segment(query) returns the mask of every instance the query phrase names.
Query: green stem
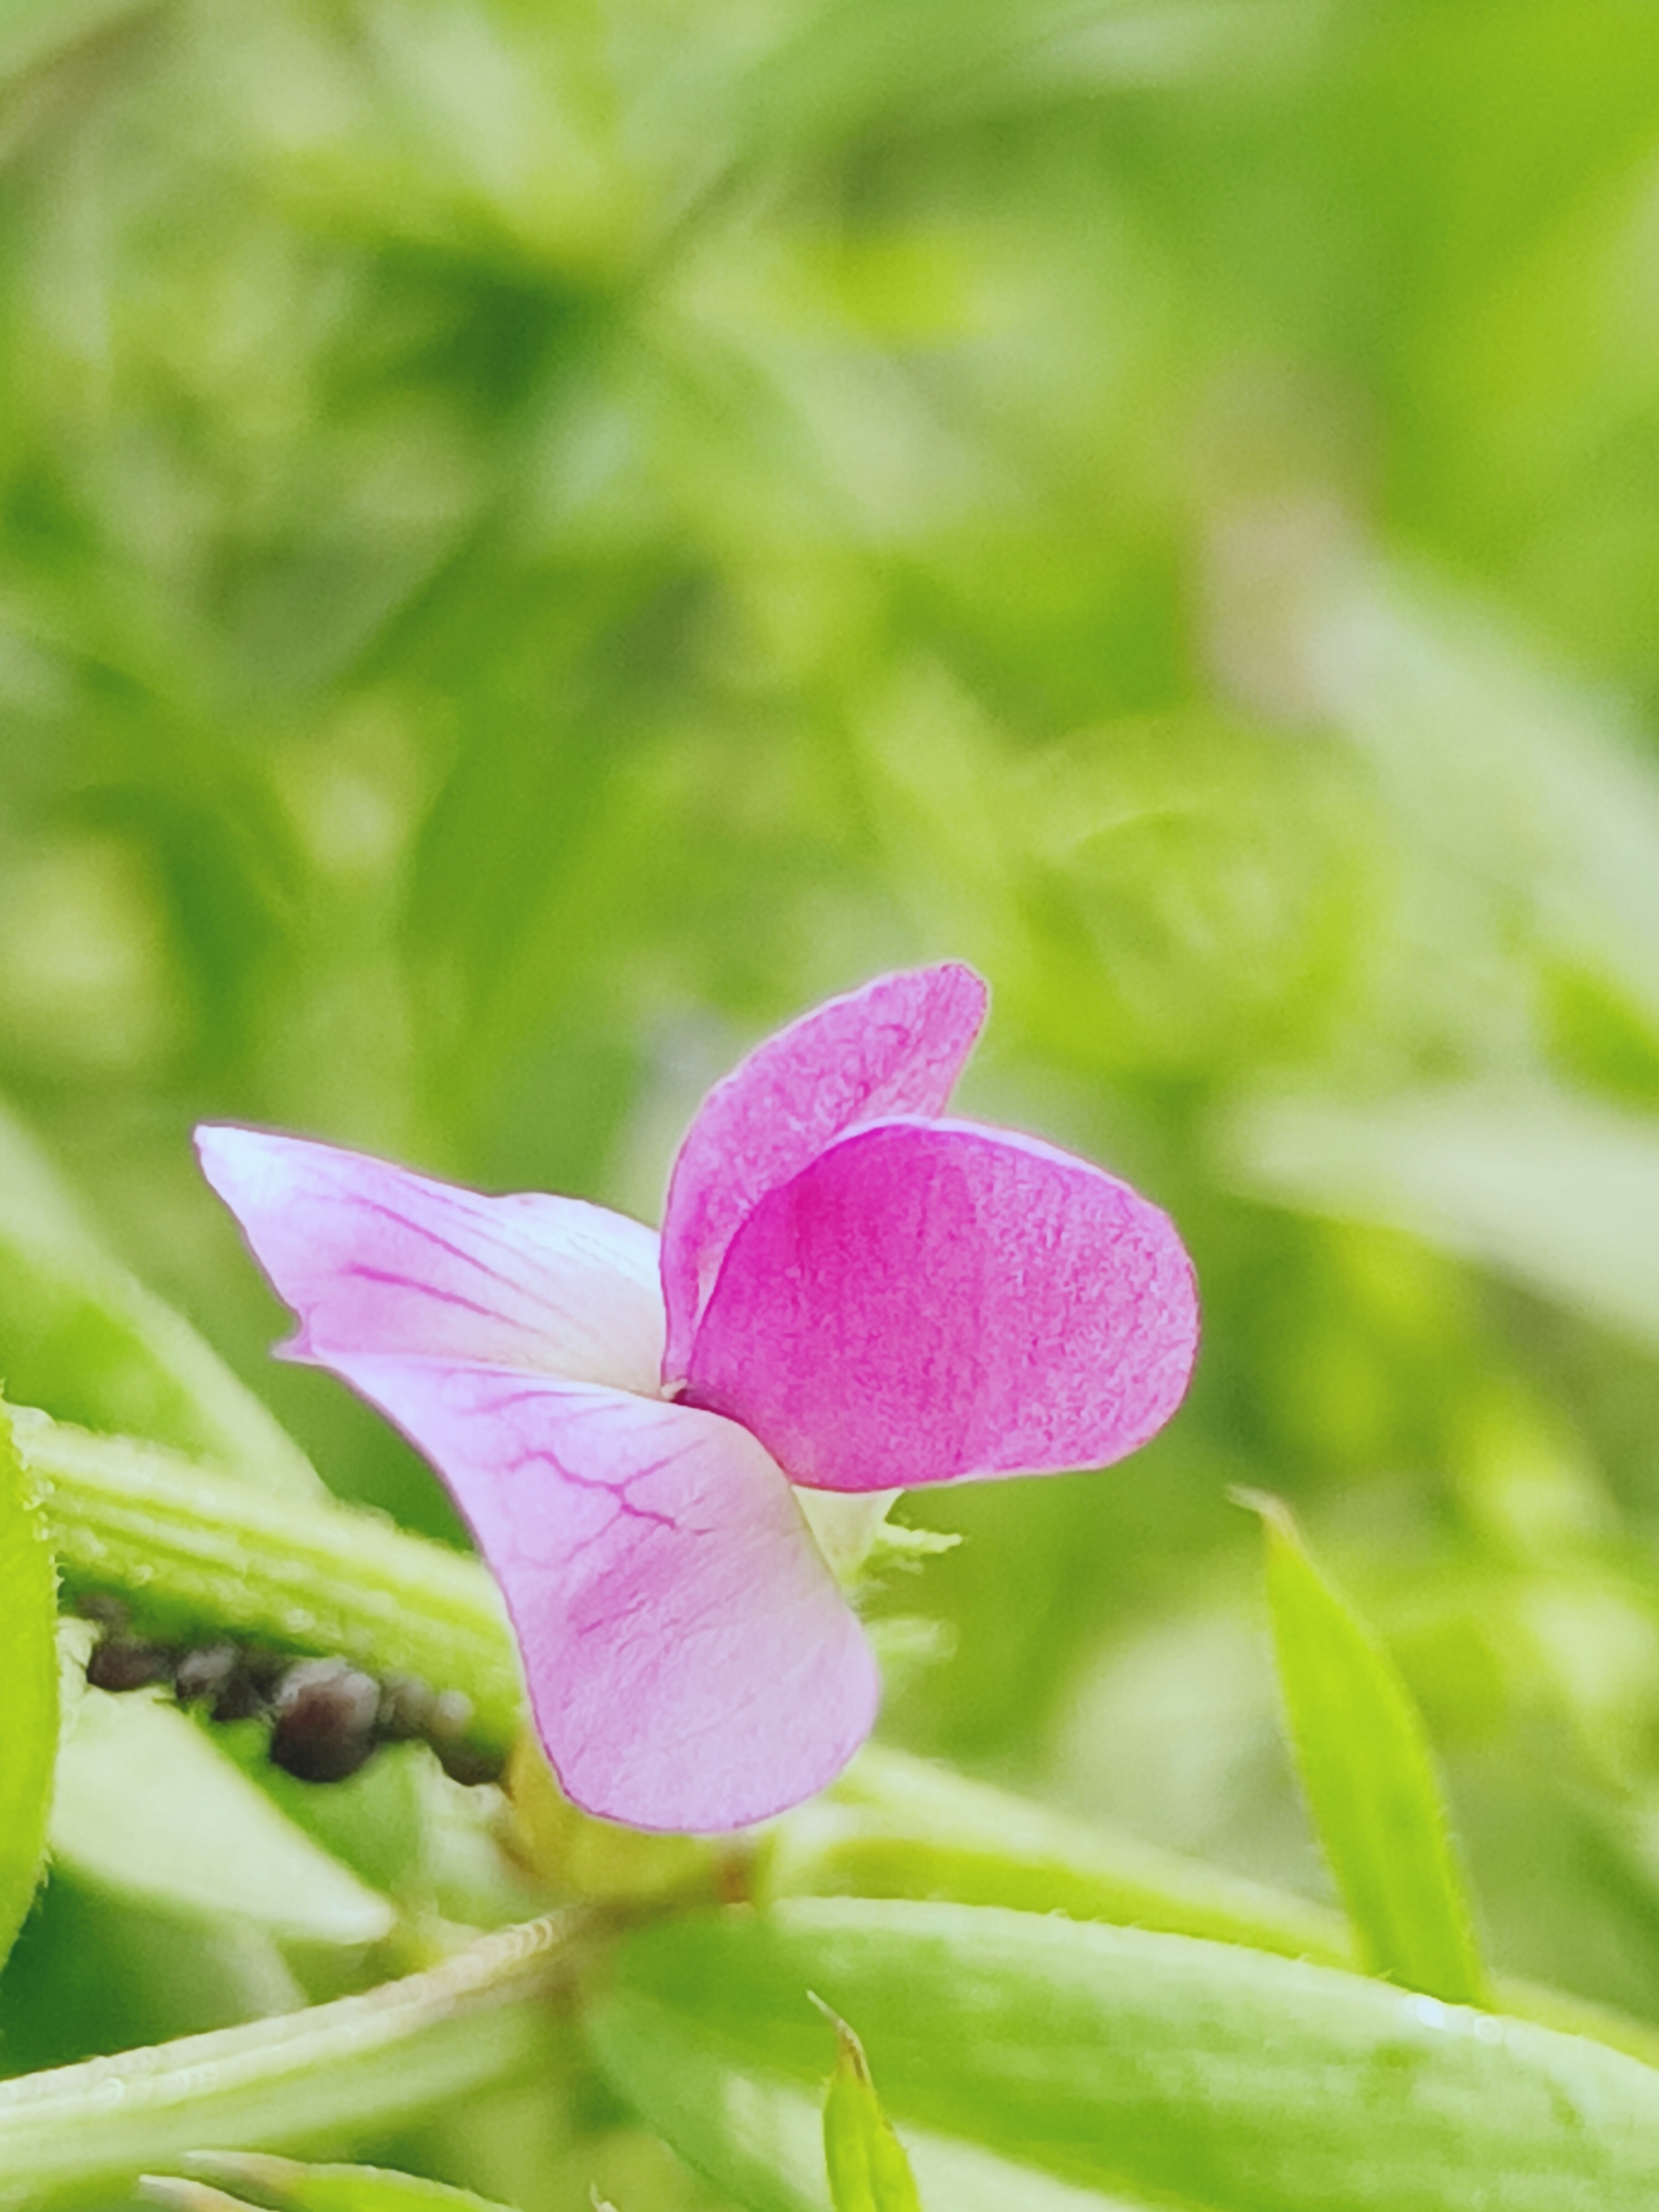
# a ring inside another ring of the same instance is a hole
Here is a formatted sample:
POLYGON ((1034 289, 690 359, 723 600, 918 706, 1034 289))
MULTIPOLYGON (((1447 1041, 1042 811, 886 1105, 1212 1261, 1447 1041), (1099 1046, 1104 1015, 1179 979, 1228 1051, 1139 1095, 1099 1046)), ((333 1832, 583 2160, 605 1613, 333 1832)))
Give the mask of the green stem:
POLYGON ((432 1969, 369 1991, 296 2013, 0 2082, 0 2203, 32 2205, 128 2181, 143 2168, 173 2163, 186 2151, 277 2146, 307 2148, 340 2136, 374 2135, 445 2103, 528 2075, 547 2062, 548 1995, 576 1966, 595 1923, 590 1915, 562 1914, 492 1933, 432 1969))
POLYGON ((518 1729, 524 1702, 515 1649, 495 1583, 478 1561, 400 1530, 380 1516, 327 1499, 278 1495, 149 1444, 74 1430, 27 1409, 13 1409, 17 1449, 37 1489, 65 1583, 73 1592, 103 1590, 123 1595, 149 1632, 185 1639, 228 1635, 309 1653, 344 1656, 379 1674, 404 1670, 471 1698, 477 1741, 505 1748, 518 1729))

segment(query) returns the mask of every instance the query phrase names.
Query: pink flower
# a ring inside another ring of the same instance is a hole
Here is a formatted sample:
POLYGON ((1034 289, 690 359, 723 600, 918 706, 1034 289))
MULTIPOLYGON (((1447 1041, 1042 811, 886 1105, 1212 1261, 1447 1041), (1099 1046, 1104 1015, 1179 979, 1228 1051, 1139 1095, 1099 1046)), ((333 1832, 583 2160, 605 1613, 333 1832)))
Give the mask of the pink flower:
POLYGON ((506 1595, 541 1740, 568 1795, 588 1811, 642 1828, 718 1832, 776 1814, 829 1783, 872 1729, 880 1686, 871 1651, 799 1508, 791 1485, 848 1492, 1107 1463, 1144 1443, 1179 1404, 1195 1351, 1197 1310, 1189 1261, 1168 1218, 1102 1170, 1029 1137, 942 1116, 986 1013, 985 986, 968 968, 951 964, 887 975, 809 1014, 764 1043, 704 1100, 674 1164, 662 1233, 571 1198, 479 1195, 349 1152, 247 1129, 208 1126, 198 1133, 204 1170, 301 1325, 287 1355, 330 1368, 391 1417, 442 1474, 506 1595))

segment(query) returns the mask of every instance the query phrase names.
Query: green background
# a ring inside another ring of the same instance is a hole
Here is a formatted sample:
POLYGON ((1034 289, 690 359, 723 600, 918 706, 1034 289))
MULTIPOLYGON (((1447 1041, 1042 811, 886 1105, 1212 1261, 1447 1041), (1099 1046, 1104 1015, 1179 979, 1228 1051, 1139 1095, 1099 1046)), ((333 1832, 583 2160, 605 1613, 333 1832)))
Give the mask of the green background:
MULTIPOLYGON (((187 1134, 204 1115, 301 1129, 483 1184, 577 1193, 654 1219, 676 1139, 705 1085, 781 1018, 888 965, 960 956, 990 979, 994 1018, 960 1103, 1099 1158, 1174 1212, 1200 1270, 1206 1342, 1190 1401, 1169 1433, 1121 1469, 913 1498, 902 1514, 967 1540, 891 1589, 887 1740, 1293 1887, 1322 1881, 1279 1734, 1255 1527, 1227 1486, 1283 1492, 1400 1660, 1443 1758, 1493 1964, 1659 2015, 1659 49, 1646 9, 1410 0, 823 0, 0 1, 0 1090, 80 1188, 106 1240, 228 1354, 343 1493, 453 1535, 435 1481, 331 1381, 266 1361, 282 1320, 193 1170, 187 1134)), ((163 1936, 71 1887, 32 1924, 0 1999, 0 2063, 16 2070, 234 2013, 209 1962, 182 1991, 163 1936)), ((609 2144, 622 2212, 694 2201, 596 2090, 592 2111, 504 2112, 501 2188, 556 2209, 585 2203, 589 2170, 537 2151, 568 2124, 609 2144)), ((465 2120, 428 2156, 462 2170, 465 2120)))

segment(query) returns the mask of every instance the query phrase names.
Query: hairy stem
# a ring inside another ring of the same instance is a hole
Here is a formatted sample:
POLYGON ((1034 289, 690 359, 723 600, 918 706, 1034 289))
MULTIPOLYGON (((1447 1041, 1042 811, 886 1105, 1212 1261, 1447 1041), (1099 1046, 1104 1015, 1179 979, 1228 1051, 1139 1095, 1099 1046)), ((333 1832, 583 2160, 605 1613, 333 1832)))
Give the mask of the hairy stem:
POLYGON ((381 2131, 434 2106, 527 2075, 545 2061, 550 2029, 546 1998, 580 1960, 595 1924, 591 1915, 558 1914, 490 1934, 431 1969, 365 1992, 298 2012, 0 2082, 0 2205, 37 2205, 130 2180, 146 2166, 174 2162, 184 2152, 258 2145, 307 2148, 339 2136, 381 2131))
POLYGON ((522 1716, 522 1686, 513 1640, 495 1583, 479 1562, 399 1529, 379 1515, 325 1498, 279 1494, 149 1444, 74 1430, 26 1408, 13 1410, 18 1450, 38 1492, 65 1583, 71 1591, 119 1594, 149 1632, 184 1640, 225 1635, 308 1653, 343 1656, 380 1674, 404 1670, 472 1700, 476 1740, 505 1748, 522 1716))

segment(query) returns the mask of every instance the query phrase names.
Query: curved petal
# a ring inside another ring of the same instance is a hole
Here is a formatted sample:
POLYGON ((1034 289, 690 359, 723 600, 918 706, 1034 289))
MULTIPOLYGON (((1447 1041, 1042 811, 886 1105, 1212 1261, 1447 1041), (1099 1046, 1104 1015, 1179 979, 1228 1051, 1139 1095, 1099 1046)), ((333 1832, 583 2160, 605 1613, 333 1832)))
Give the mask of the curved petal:
POLYGON ((309 1141, 244 1128, 208 1125, 196 1133, 204 1173, 238 1220, 257 1259, 301 1323, 289 1356, 329 1365, 346 1352, 406 1354, 550 1373, 655 1394, 664 1328, 655 1234, 638 1223, 582 1201, 538 1194, 489 1196, 432 1180, 373 1158, 309 1141))
POLYGON ((717 1832, 762 1820, 805 1799, 833 1778, 871 1729, 880 1682, 867 1643, 811 1536, 783 1474, 747 1432, 708 1413, 617 1392, 429 1362, 351 1357, 330 1363, 406 1431, 443 1474, 501 1587, 516 1630, 538 1729, 566 1793, 586 1811, 640 1828, 717 1832))
POLYGON ((1130 1188, 1088 1163, 1024 1137, 963 1122, 886 1121, 848 1134, 756 1207, 733 1239, 696 1340, 686 1398, 750 1428, 796 1482, 842 1491, 914 1486, 966 1476, 1103 1465, 1137 1448, 1169 1419, 1184 1394, 1196 1347, 1197 1306, 1191 1266, 1170 1221, 1130 1188))
POLYGON ((792 1177, 848 1128, 899 1114, 931 1116, 941 1111, 984 1024, 988 996, 981 978, 958 963, 884 975, 854 993, 831 1000, 768 1039, 708 1094, 690 1127, 673 1166, 665 1206, 662 1242, 662 1280, 668 1319, 663 1380, 673 1383, 685 1376, 695 1331, 728 1246, 744 1218, 765 1194, 792 1177))

